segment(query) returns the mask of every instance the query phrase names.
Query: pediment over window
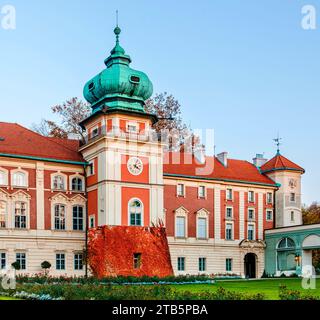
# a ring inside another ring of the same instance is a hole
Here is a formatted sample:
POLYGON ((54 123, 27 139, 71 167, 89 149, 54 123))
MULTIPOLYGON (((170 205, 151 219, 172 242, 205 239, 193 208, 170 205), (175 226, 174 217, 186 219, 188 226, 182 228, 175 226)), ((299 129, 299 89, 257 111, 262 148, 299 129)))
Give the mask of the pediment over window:
POLYGON ((175 214, 181 216, 185 216, 190 212, 184 207, 183 206, 179 207, 179 208, 175 210, 175 214))
POLYGON ((31 196, 29 194, 22 190, 20 190, 16 192, 11 195, 11 198, 16 201, 30 200, 31 198, 31 196))
POLYGON ((85 204, 87 200, 86 199, 86 198, 81 195, 78 195, 70 199, 71 204, 72 203, 79 204, 85 204))
POLYGON ((59 193, 50 198, 50 201, 54 202, 65 203, 69 201, 69 198, 65 195, 61 193, 59 193))
POLYGON ((203 208, 202 208, 196 212, 197 216, 202 217, 207 217, 210 213, 207 209, 203 208))
POLYGON ((8 193, 3 190, 0 189, 0 200, 8 200, 8 199, 10 196, 8 193))

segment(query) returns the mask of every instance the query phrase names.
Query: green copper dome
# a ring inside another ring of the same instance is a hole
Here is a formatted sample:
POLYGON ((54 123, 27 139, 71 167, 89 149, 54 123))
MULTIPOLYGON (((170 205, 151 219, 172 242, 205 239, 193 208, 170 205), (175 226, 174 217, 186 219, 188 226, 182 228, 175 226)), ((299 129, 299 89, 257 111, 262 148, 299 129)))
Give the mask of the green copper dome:
POLYGON ((119 43, 119 36, 121 32, 120 28, 116 27, 114 31, 116 38, 116 46, 112 49, 111 54, 105 61, 106 69, 85 84, 84 91, 84 97, 91 105, 93 112, 95 112, 105 107, 109 109, 118 109, 144 112, 145 99, 146 100, 151 97, 153 90, 153 86, 147 75, 141 71, 137 71, 129 67, 131 60, 130 56, 126 55, 124 50, 119 43))

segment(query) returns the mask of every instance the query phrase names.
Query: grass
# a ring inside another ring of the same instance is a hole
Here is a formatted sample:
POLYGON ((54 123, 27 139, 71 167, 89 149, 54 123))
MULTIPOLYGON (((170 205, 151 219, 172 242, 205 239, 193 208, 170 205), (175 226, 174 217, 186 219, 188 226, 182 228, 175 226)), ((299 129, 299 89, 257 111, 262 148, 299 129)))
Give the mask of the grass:
POLYGON ((2 301, 7 300, 5 301, 12 300, 19 300, 21 299, 11 298, 13 297, 0 296, 0 301, 2 301))
POLYGON ((263 293, 268 300, 279 300, 279 285, 286 285, 288 289, 297 290, 302 292, 306 292, 310 291, 311 295, 320 296, 320 279, 317 279, 316 285, 316 289, 312 290, 307 290, 302 288, 302 280, 298 278, 286 279, 280 279, 273 279, 251 280, 219 280, 214 284, 205 284, 183 285, 172 285, 171 287, 177 290, 186 291, 196 292, 205 291, 216 291, 220 286, 227 290, 237 292, 253 294, 259 293, 263 293))

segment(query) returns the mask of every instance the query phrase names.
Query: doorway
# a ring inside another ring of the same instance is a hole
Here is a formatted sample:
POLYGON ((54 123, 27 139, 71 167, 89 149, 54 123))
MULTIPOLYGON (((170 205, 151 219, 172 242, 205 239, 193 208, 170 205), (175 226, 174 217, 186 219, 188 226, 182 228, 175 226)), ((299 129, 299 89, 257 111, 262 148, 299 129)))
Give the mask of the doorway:
POLYGON ((256 278, 256 255, 253 253, 248 253, 247 255, 246 253, 244 260, 245 274, 246 278, 256 278))

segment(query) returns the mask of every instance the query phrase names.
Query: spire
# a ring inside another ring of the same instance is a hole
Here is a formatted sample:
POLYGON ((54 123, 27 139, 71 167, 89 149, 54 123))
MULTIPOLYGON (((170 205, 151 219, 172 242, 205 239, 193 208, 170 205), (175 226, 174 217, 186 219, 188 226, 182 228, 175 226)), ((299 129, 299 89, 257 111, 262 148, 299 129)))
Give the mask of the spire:
POLYGON ((273 139, 273 140, 275 143, 277 147, 277 155, 280 155, 280 146, 282 143, 281 144, 282 137, 281 139, 278 132, 277 138, 273 139))

